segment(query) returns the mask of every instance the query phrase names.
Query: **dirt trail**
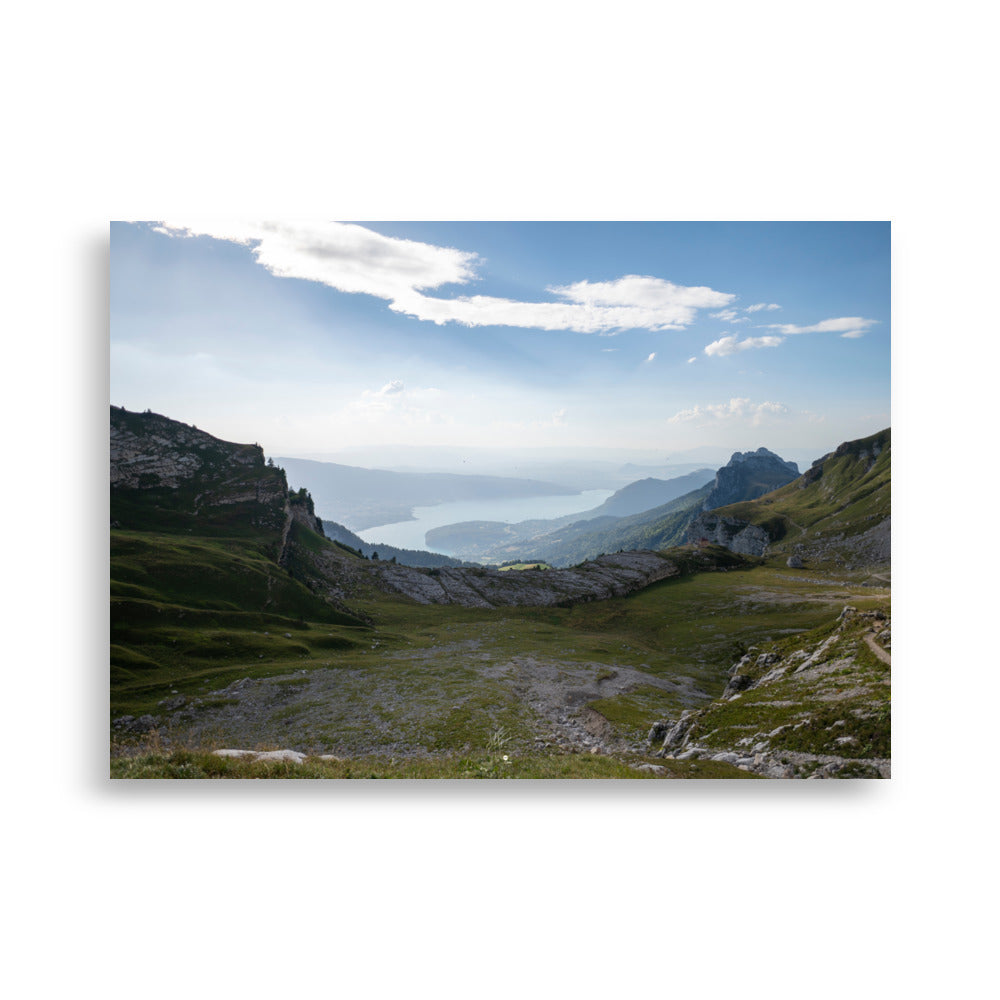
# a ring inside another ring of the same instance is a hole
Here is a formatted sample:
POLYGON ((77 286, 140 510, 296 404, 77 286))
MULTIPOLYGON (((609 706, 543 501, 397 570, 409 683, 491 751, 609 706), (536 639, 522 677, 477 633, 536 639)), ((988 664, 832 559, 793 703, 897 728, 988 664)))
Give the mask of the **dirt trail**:
POLYGON ((865 642, 878 659, 884 663, 891 666, 891 658, 889 653, 875 642, 875 637, 869 633, 864 636, 865 642))

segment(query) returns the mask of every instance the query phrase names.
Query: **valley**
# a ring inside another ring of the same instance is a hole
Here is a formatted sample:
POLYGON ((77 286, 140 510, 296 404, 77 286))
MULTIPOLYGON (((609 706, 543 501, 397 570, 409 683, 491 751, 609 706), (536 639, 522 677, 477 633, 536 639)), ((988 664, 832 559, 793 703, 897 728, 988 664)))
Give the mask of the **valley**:
MULTIPOLYGON (((785 487, 721 509, 727 524, 754 525, 768 540, 760 553, 742 553, 694 534, 673 547, 625 549, 564 568, 415 567, 362 557, 350 546, 327 539, 308 490, 289 491, 282 469, 268 467, 259 449, 217 441, 180 423, 112 408, 111 768, 118 777, 598 777, 667 778, 888 777, 889 550, 871 542, 874 528, 888 532, 888 437, 837 450, 785 487)), ((682 503, 686 531, 704 513, 682 503)))

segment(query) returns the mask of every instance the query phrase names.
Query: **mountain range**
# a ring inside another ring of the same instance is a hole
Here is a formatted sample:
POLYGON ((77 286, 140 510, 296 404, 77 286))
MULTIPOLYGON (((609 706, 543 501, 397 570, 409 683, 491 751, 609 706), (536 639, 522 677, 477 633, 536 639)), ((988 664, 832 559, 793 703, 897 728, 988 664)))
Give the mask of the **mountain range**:
POLYGON ((558 484, 530 479, 444 473, 397 472, 302 459, 276 457, 275 461, 285 470, 292 486, 308 488, 324 518, 340 523, 353 531, 413 519, 412 508, 418 506, 429 506, 452 501, 570 495, 575 495, 578 490, 558 484))
POLYGON ((527 561, 544 561, 556 566, 570 566, 603 553, 640 548, 662 549, 683 543, 689 523, 703 510, 740 500, 752 500, 798 477, 797 464, 786 461, 764 447, 754 452, 734 453, 727 464, 713 473, 706 469, 672 480, 644 479, 621 490, 596 510, 551 521, 532 521, 510 526, 491 522, 470 522, 433 529, 427 533, 428 545, 466 558, 497 562, 518 556, 527 561), (656 506, 641 506, 651 500, 659 500, 656 506))

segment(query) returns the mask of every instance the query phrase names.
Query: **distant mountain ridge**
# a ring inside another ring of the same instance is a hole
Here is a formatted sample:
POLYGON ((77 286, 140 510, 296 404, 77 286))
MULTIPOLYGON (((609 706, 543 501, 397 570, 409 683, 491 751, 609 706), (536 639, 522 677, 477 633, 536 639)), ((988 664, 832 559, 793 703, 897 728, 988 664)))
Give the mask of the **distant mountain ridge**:
MULTIPOLYGON (((666 480, 651 477, 635 481, 620 489, 599 506, 591 511, 585 512, 588 518, 606 516, 623 517, 644 512, 663 505, 705 485, 716 475, 711 469, 703 468, 679 477, 666 480)), ((577 519, 584 520, 583 515, 577 515, 577 519)))
POLYGON ((342 525, 323 519, 322 524, 325 537, 353 549, 368 559, 376 555, 381 560, 393 560, 403 565, 428 568, 457 567, 470 564, 442 554, 424 550, 413 550, 400 548, 390 545, 369 543, 342 525))
MULTIPOLYGON (((708 485, 715 473, 709 469, 703 469, 668 480, 649 478, 636 481, 623 487, 596 508, 552 519, 534 519, 513 524, 485 520, 460 522, 431 529, 426 535, 427 544, 459 554, 471 559, 498 562, 517 557, 524 551, 541 552, 539 546, 556 545, 548 554, 556 553, 557 565, 569 565, 582 560, 565 553, 577 551, 572 545, 567 548, 568 540, 579 535, 596 533, 609 528, 623 518, 660 509, 696 488, 708 485)), ((607 546, 592 547, 592 556, 611 549, 607 546)), ((539 556, 541 560, 551 562, 549 556, 539 556)))
POLYGON ((551 528, 544 522, 530 522, 530 533, 526 526, 495 525, 491 522, 470 522, 431 530, 426 536, 429 544, 479 559, 499 561, 517 556, 565 567, 611 552, 645 549, 660 550, 684 544, 687 527, 700 511, 725 503, 756 498, 793 480, 799 474, 797 463, 786 461, 763 446, 753 452, 734 452, 727 464, 714 473, 706 468, 673 480, 640 480, 622 489, 601 506, 583 515, 573 515, 551 522, 551 528), (640 506, 655 497, 661 498, 652 506, 640 506), (626 515, 612 513, 615 509, 630 510, 626 515))
POLYGON ((275 457, 275 461, 284 469, 293 488, 303 486, 309 489, 321 517, 341 524, 354 531, 413 519, 412 508, 419 506, 431 506, 452 501, 567 495, 575 495, 580 491, 558 484, 529 479, 445 473, 392 472, 296 458, 275 457))

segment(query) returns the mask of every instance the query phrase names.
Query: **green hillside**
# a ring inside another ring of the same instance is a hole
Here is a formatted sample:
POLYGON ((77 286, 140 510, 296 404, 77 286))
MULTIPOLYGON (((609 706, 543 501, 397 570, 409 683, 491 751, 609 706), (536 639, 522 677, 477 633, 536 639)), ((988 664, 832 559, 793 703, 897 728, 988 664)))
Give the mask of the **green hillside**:
POLYGON ((765 528, 772 541, 768 549, 768 557, 784 558, 796 555, 808 563, 854 567, 880 565, 889 562, 889 526, 891 511, 891 431, 887 429, 867 437, 842 444, 833 452, 818 461, 797 480, 759 499, 718 508, 712 514, 765 528))

